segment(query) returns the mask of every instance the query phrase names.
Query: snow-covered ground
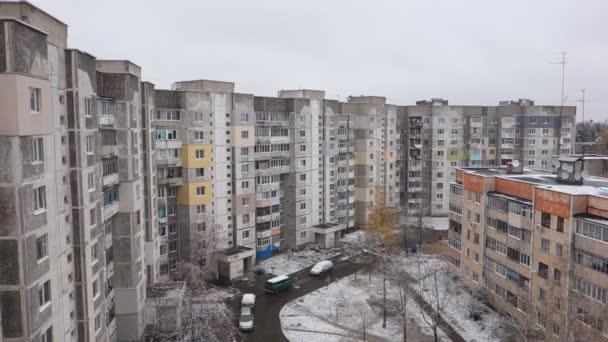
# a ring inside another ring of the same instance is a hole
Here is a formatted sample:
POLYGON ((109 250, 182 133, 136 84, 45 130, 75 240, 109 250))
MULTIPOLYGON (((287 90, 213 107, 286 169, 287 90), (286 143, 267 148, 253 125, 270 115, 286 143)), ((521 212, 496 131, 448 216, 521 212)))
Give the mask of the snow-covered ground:
MULTIPOLYGON (((427 216, 422 218, 423 226, 436 230, 447 230, 449 227, 449 217, 435 217, 427 216)), ((407 221, 410 224, 417 224, 418 218, 414 216, 408 216, 407 221)))
MULTIPOLYGON (((450 293, 445 312, 442 316, 466 341, 486 341, 491 342, 500 340, 494 336, 496 327, 500 324, 500 316, 491 310, 481 316, 481 320, 475 321, 470 318, 468 309, 475 299, 467 292, 463 290, 463 285, 450 278, 444 283, 440 282, 438 294, 442 294, 445 286, 450 288, 450 293)), ((449 266, 446 262, 431 256, 418 255, 406 258, 402 258, 402 263, 408 272, 413 278, 418 279, 419 275, 423 278, 431 274, 436 270, 444 268, 450 271, 449 266), (420 266, 420 271, 418 268, 418 263, 420 266)), ((432 291, 424 291, 423 297, 427 302, 434 297, 432 291)), ((430 282, 426 282, 423 286, 424 290, 429 290, 430 282)))
MULTIPOLYGON (((398 341, 402 339, 402 328, 398 318, 392 314, 388 316, 386 328, 382 328, 382 275, 374 274, 370 283, 367 274, 359 274, 356 281, 354 275, 349 276, 300 298, 293 301, 284 306, 280 313, 282 329, 287 339, 293 342, 306 341, 363 341, 364 325, 368 340, 385 341, 398 341)), ((407 307, 407 317, 412 320, 408 325, 408 339, 416 341, 432 341, 432 332, 422 319, 419 306, 413 301, 409 301, 407 307)), ((444 334, 440 333, 441 341, 450 341, 444 334)), ((389 284, 389 296, 392 291, 389 284)))
MULTIPOLYGON (((360 273, 355 281, 355 275, 349 276, 305 296, 291 302, 284 307, 280 315, 284 334, 291 341, 352 341, 361 340, 364 320, 368 323, 367 334, 375 336, 378 341, 393 341, 401 339, 402 330, 398 317, 390 314, 386 329, 382 328, 382 276, 374 274, 370 283, 367 274, 360 273)), ((496 327, 500 325, 500 316, 491 310, 483 314, 480 320, 476 321, 470 318, 469 309, 475 300, 463 287, 459 281, 452 279, 453 272, 445 262, 435 257, 426 255, 418 255, 409 257, 398 258, 399 263, 414 279, 423 278, 422 297, 427 301, 432 301, 435 292, 440 295, 448 289, 449 295, 442 317, 467 341, 499 341, 495 334, 496 327), (445 282, 440 282, 438 292, 433 291, 429 275, 439 269, 447 269, 445 282)), ((408 329, 413 335, 417 330, 418 336, 409 339, 419 341, 432 340, 432 331, 424 321, 419 307, 413 300, 409 300, 407 310, 409 318, 413 319, 413 323, 408 325, 408 329)), ((364 232, 360 231, 346 236, 348 242, 356 243, 364 232)), ((389 283, 387 296, 396 296, 396 288, 389 283)), ((412 290, 421 293, 419 285, 415 282, 410 286, 412 290)), ((305 264, 311 264, 320 259, 305 258, 305 264)), ((445 340, 449 340, 442 334, 445 340)))
POLYGON ((310 249, 302 249, 304 250, 283 253, 261 261, 257 266, 258 269, 262 269, 266 273, 270 273, 276 275, 288 275, 315 264, 320 261, 326 259, 339 253, 339 250, 335 249, 321 250, 317 251, 310 249))

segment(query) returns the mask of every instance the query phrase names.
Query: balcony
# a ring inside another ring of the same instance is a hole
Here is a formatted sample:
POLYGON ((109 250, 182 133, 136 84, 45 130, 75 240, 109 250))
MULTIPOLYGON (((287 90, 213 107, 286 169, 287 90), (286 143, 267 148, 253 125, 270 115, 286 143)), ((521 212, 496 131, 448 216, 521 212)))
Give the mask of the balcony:
POLYGON ((112 115, 99 115, 98 118, 99 124, 100 126, 113 127, 114 125, 114 116, 112 115))
POLYGON ((102 208, 102 220, 105 221, 109 219, 116 214, 119 210, 119 202, 120 201, 116 200, 107 205, 102 208))
POLYGON ((117 145, 102 145, 101 148, 101 157, 105 157, 114 155, 114 156, 118 155, 118 149, 117 145))
POLYGON ((173 186, 178 186, 183 184, 183 178, 181 177, 164 177, 160 178, 159 176, 158 181, 158 185, 173 186))
POLYGON ((119 179, 118 173, 114 172, 103 176, 102 181, 102 186, 105 187, 103 188, 112 186, 118 183, 119 179))

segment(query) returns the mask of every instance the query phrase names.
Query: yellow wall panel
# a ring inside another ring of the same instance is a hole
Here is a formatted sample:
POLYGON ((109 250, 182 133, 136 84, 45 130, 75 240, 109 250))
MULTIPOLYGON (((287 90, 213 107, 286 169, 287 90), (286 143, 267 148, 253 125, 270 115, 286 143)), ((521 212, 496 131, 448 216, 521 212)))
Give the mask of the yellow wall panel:
POLYGON ((213 200, 213 181, 202 181, 200 182, 185 183, 179 187, 178 186, 177 197, 178 204, 183 205, 205 205, 210 204, 213 200), (205 194, 201 196, 197 195, 197 187, 205 187, 205 194))
POLYGON ((183 144, 182 147, 182 166, 185 168, 204 168, 211 167, 213 160, 213 152, 212 145, 205 145, 183 144), (196 150, 203 150, 204 158, 200 159, 196 158, 196 150))

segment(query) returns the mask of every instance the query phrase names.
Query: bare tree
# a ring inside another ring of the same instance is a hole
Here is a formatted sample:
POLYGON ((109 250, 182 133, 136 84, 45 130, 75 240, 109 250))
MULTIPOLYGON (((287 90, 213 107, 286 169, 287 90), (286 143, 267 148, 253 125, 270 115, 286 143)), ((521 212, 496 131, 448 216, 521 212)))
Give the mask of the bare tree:
POLYGON ((442 318, 456 293, 456 289, 451 282, 450 270, 443 264, 440 266, 423 268, 421 258, 417 257, 417 278, 419 294, 431 309, 429 314, 425 311, 423 306, 420 307, 423 320, 433 331, 434 341, 439 342, 438 329, 442 318))
POLYGON ((407 324, 408 316, 407 307, 410 291, 410 285, 412 285, 413 281, 412 277, 408 273, 402 263, 393 261, 388 264, 389 268, 388 279, 393 289, 395 289, 392 294, 387 300, 386 304, 389 310, 396 314, 402 327, 402 332, 403 342, 407 342, 407 324))
POLYGON ((235 324, 236 318, 234 312, 225 301, 225 292, 208 283, 208 276, 203 269, 195 265, 181 262, 173 274, 174 280, 184 282, 186 288, 178 304, 181 308, 178 312, 179 317, 167 316, 165 310, 162 315, 157 315, 157 321, 150 325, 147 334, 147 341, 200 341, 219 342, 236 340, 238 334, 235 324), (170 329, 160 329, 166 320, 174 320, 178 323, 170 329))

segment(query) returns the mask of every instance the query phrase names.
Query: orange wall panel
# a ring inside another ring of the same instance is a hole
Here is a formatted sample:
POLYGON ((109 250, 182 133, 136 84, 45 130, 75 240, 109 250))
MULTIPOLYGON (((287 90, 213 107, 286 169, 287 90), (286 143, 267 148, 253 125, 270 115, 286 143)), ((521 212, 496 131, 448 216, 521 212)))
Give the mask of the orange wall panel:
POLYGON ((465 173, 464 176, 464 188, 466 191, 470 191, 479 193, 483 193, 484 191, 484 179, 482 176, 465 173))
POLYGON ((571 195, 563 193, 553 191, 545 189, 538 189, 537 187, 535 197, 535 209, 540 211, 565 218, 570 218, 571 195))
POLYGON ((456 172, 456 182, 461 183, 463 182, 463 171, 461 169, 457 169, 456 172))
POLYGON ((533 185, 529 183, 521 182, 510 179, 500 178, 496 178, 495 187, 497 192, 499 192, 527 199, 531 201, 533 198, 533 185))
POLYGON ((588 199, 588 207, 587 209, 588 213, 602 217, 607 218, 608 218, 608 199, 606 198, 599 197, 593 196, 589 196, 588 199))

